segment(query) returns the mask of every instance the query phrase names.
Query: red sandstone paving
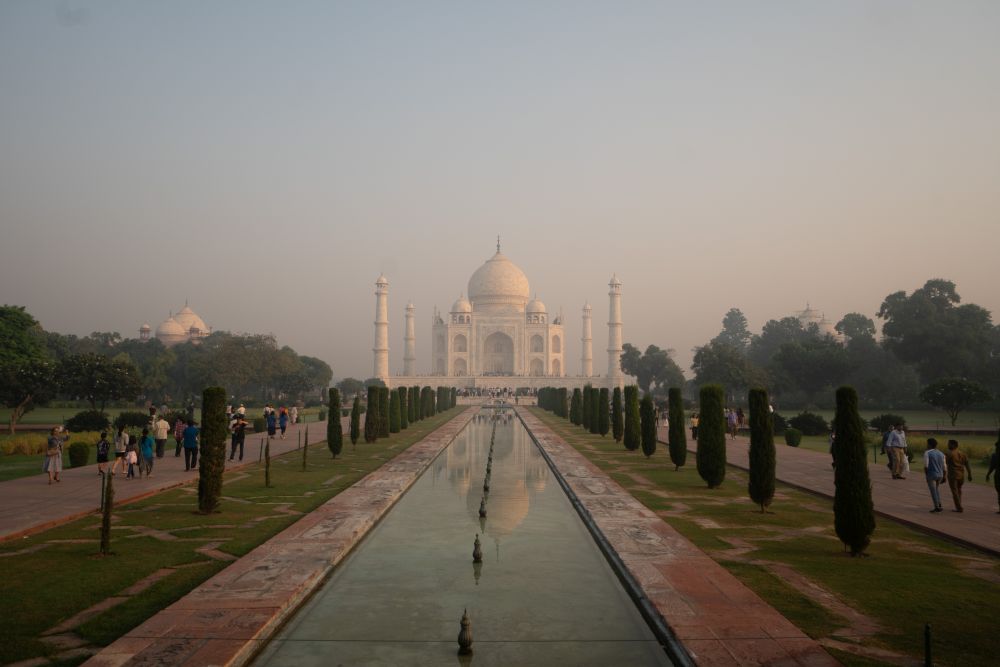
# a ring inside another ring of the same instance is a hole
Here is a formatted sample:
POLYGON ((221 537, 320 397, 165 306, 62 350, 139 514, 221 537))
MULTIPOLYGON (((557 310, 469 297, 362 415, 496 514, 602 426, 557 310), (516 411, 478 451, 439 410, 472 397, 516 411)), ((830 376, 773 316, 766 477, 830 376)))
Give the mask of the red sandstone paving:
POLYGON ((332 570, 403 494, 476 413, 477 409, 468 409, 390 461, 344 491, 101 651, 84 664, 94 667, 121 665, 245 665, 277 627, 321 584, 332 570))
POLYGON ((707 666, 740 665, 835 665, 839 664, 816 643, 726 570, 635 499, 619 485, 527 411, 519 411, 524 421, 646 594, 698 664, 707 666))

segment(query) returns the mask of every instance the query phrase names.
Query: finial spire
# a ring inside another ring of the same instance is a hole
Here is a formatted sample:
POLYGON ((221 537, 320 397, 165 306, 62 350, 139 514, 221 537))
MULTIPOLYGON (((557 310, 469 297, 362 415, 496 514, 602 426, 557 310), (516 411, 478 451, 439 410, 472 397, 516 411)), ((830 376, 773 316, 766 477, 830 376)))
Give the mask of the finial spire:
POLYGON ((500 236, 498 233, 497 240, 497 251, 498 255, 501 251, 500 236))

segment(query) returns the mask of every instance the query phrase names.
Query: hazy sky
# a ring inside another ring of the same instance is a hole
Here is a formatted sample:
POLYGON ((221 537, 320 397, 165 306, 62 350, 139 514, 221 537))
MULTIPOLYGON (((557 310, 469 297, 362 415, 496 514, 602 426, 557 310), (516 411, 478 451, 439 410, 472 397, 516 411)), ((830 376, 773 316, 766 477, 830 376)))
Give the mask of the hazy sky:
POLYGON ((502 234, 504 253, 521 267, 550 311, 565 310, 568 372, 579 371, 580 308, 586 299, 594 305, 595 370, 606 366, 607 283, 613 271, 623 280, 624 339, 632 344, 671 347, 687 371, 693 347, 715 335, 728 308, 741 307, 753 329, 811 303, 834 321, 852 310, 873 316, 887 293, 918 288, 931 276, 954 280, 963 299, 1000 312, 1000 2, 987 1, 553 2, 185 2, 0 0, 0 303, 24 304, 47 328, 71 334, 113 329, 132 336, 144 320, 155 326, 186 300, 215 329, 276 333, 280 342, 330 362, 336 376, 371 376, 375 278, 383 270, 390 281, 391 369, 402 368, 403 307, 409 298, 417 305, 418 368, 428 372, 431 308, 449 308, 502 234))

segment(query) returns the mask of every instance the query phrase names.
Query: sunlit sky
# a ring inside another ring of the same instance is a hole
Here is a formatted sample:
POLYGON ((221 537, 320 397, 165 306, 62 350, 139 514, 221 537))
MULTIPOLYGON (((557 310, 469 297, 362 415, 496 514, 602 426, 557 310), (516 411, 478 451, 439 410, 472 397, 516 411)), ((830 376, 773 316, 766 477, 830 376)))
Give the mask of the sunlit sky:
POLYGON ((144 320, 155 326, 186 301, 215 329, 275 333, 280 343, 330 362, 336 376, 371 376, 375 278, 384 271, 390 281, 391 369, 402 369, 403 307, 411 298, 417 307, 418 369, 428 372, 432 308, 448 309, 502 236, 503 252, 525 271, 540 299, 567 318, 567 372, 579 372, 580 309, 586 299, 594 305, 595 370, 606 368, 607 284, 613 272, 623 281, 624 340, 672 348, 687 371, 694 347, 715 336, 729 307, 741 307, 753 328, 811 304, 835 322, 850 310, 873 316, 887 293, 915 290, 932 276, 954 280, 963 299, 1000 312, 1000 2, 818 2, 302 2, 1 0, 0 16, 0 303, 24 304, 47 329, 78 334, 114 329, 132 337, 144 320))

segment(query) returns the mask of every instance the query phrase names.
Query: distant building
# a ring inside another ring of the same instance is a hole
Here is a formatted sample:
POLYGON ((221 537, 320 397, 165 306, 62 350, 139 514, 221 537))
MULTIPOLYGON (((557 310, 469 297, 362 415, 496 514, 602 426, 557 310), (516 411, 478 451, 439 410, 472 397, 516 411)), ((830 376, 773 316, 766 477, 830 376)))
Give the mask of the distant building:
MULTIPOLYGON (((172 312, 155 330, 155 338, 167 347, 190 341, 197 342, 211 334, 211 328, 186 304, 175 316, 172 312)), ((153 330, 148 323, 144 323, 139 330, 139 338, 143 341, 149 341, 153 334, 153 330)))
POLYGON ((807 328, 812 324, 817 325, 820 335, 829 335, 835 338, 839 342, 844 342, 843 335, 836 331, 835 324, 826 318, 824 313, 811 308, 810 304, 807 302, 806 308, 793 314, 799 321, 803 328, 807 328))

